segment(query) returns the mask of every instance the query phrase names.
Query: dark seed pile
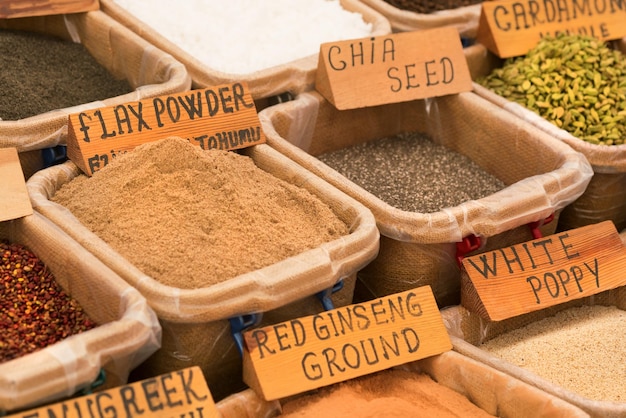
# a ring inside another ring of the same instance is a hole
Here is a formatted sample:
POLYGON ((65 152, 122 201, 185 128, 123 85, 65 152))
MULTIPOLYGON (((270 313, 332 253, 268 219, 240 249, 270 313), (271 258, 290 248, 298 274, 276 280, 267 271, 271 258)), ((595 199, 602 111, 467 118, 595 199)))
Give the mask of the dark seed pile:
POLYGON ((411 133, 370 141, 317 156, 322 161, 342 174, 350 180, 392 206, 405 211, 421 213, 432 213, 447 207, 453 207, 467 201, 479 199, 490 195, 505 187, 504 183, 484 170, 469 158, 434 142, 423 133, 411 133))
POLYGON ((0 363, 14 359, 36 351, 70 336, 95 327, 96 323, 89 319, 80 305, 59 286, 53 275, 39 258, 23 245, 0 241, 0 253, 2 258, 0 268, 0 363))
POLYGON ((482 0, 446 0, 442 1, 426 0, 386 0, 384 1, 399 9, 418 13, 427 14, 437 11, 449 10, 472 5, 482 3, 482 0))
POLYGON ((116 79, 92 57, 83 45, 49 36, 29 32, 0 30, 0 120, 17 120, 54 110, 96 101, 125 94, 132 90, 127 81, 116 79))

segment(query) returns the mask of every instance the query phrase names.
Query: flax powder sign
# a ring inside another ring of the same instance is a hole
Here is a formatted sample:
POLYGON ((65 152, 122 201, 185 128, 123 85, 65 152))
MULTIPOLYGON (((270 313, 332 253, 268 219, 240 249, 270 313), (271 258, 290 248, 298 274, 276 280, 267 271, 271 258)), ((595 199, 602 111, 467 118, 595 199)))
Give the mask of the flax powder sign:
POLYGON ((579 228, 465 258, 462 264, 461 305, 482 317, 494 321, 498 321, 588 296, 626 285, 626 249, 612 221, 605 221, 600 223, 579 228))
POLYGON ((243 378, 245 382, 267 400, 278 399, 346 380, 438 354, 451 349, 451 343, 430 287, 424 286, 419 288, 362 303, 345 306, 318 314, 244 332, 243 378))
POLYGON ((339 110, 345 110, 394 103, 471 91, 472 83, 461 41, 457 29, 450 27, 439 28, 322 44, 320 50, 315 89, 339 110))
POLYGON ((190 143, 205 149, 233 150, 265 142, 265 137, 262 131, 255 104, 250 95, 246 83, 235 83, 198 90, 194 90, 101 108, 82 111, 69 116, 68 127, 67 150, 68 157, 87 175, 91 175, 106 165, 118 155, 131 150, 140 144, 172 136, 177 136, 188 139, 190 143))
POLYGON ((555 36, 561 33, 593 36, 603 41, 618 39, 626 36, 626 1, 622 0, 501 0, 482 2, 481 13, 476 40, 501 58, 506 58, 524 55, 537 44, 543 36, 555 36))

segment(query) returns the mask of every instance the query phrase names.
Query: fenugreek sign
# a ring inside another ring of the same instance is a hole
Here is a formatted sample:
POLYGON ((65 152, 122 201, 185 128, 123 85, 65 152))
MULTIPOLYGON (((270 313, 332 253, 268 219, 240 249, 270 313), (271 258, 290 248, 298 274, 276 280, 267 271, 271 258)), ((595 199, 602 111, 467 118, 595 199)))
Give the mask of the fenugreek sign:
POLYGON ((267 400, 278 399, 385 369, 408 362, 435 355, 451 349, 451 343, 429 285, 416 289, 361 303, 334 309, 322 313, 244 332, 244 381, 267 400))
POLYGON ((469 310, 486 319, 497 321, 509 318, 626 285, 626 249, 612 221, 605 221, 600 223, 558 233, 550 236, 468 257, 463 260, 461 304, 469 310))
POLYGON ((194 366, 137 382, 79 397, 11 415, 6 418, 80 418, 111 417, 156 418, 166 417, 187 418, 220 418, 219 414, 200 368, 194 366))
POLYGON ((592 36, 604 41, 622 38, 626 35, 626 2, 622 0, 501 0, 482 2, 481 13, 477 34, 477 41, 501 58, 506 58, 524 55, 537 44, 542 37, 555 36, 561 33, 592 36))
POLYGON ((205 149, 233 150, 265 142, 265 137, 262 131, 255 104, 248 91, 246 83, 235 83, 188 91, 75 113, 69 116, 67 146, 67 155, 86 175, 91 175, 106 165, 115 157, 131 150, 140 144, 172 136, 177 136, 188 139, 190 143, 205 149))
POLYGON ((394 103, 471 91, 472 87, 471 77, 457 29, 450 27, 398 33, 367 38, 327 43, 321 44, 316 77, 315 89, 339 110, 345 110, 394 103))

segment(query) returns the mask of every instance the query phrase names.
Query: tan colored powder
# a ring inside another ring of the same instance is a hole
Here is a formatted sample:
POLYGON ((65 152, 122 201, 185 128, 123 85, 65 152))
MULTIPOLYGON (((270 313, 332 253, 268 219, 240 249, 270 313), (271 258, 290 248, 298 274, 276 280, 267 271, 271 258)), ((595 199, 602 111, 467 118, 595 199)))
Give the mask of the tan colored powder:
POLYGON ((284 403, 281 417, 302 418, 342 418, 346 417, 365 418, 394 417, 403 418, 415 416, 445 418, 470 418, 493 417, 453 390, 437 383, 427 375, 396 369, 392 369, 319 389, 314 393, 297 398, 284 403))
POLYGON ((258 168, 251 158, 233 152, 213 150, 205 151, 180 138, 168 138, 139 146, 133 151, 118 157, 90 178, 83 175, 77 177, 57 191, 52 200, 66 207, 87 227, 146 274, 164 284, 181 288, 205 287, 272 264, 347 234, 348 228, 327 205, 306 190, 281 180, 258 168))
POLYGON ((583 306, 562 311, 555 315, 501 335, 481 345, 483 349, 511 363, 529 370, 561 387, 568 389, 590 399, 609 401, 626 401, 626 312, 614 306, 583 306))

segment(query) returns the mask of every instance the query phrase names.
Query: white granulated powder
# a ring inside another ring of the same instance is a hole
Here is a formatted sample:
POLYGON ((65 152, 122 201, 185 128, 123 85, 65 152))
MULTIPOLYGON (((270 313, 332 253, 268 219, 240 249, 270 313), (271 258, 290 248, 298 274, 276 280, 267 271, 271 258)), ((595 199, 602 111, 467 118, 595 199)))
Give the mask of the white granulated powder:
POLYGON ((501 335, 481 345, 481 348, 504 360, 529 370, 557 385, 594 400, 622 402, 626 401, 626 311, 613 306, 597 306, 570 308, 536 322, 501 335))
POLYGON ((363 21, 363 15, 343 9, 338 0, 186 0, 178 2, 167 0, 115 0, 113 1, 211 69, 233 74, 246 74, 280 65, 318 53, 321 43, 366 37, 372 33, 372 25, 363 21))

